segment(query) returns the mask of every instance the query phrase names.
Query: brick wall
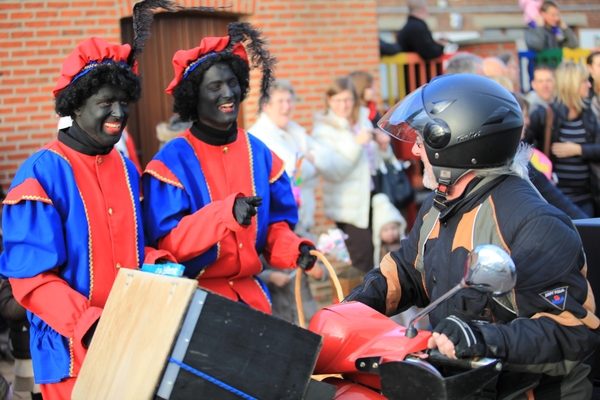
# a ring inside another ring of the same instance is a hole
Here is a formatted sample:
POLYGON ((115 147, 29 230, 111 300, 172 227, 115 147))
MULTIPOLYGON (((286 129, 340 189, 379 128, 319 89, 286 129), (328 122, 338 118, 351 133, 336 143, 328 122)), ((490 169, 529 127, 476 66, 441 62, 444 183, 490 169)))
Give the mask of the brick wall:
POLYGON ((41 146, 53 138, 57 124, 51 92, 56 82, 62 62, 77 43, 87 37, 94 35, 101 36, 110 41, 120 42, 120 28, 116 1, 78 1, 74 2, 46 1, 41 2, 29 1, 0 2, 0 98, 0 183, 6 188, 22 161, 41 146))
MULTIPOLYGON (((55 114, 52 94, 63 60, 79 42, 91 36, 100 36, 111 42, 121 42, 120 20, 131 15, 133 0, 30 1, 1 1, 0 6, 0 183, 6 190, 19 166, 26 158, 55 137, 58 118, 55 114)), ((288 79, 296 86, 298 97, 295 120, 310 130, 313 114, 324 109, 324 92, 331 79, 359 69, 377 75, 379 55, 378 50, 376 4, 375 0, 231 0, 183 0, 179 3, 186 6, 228 7, 224 11, 242 15, 241 19, 260 27, 269 39, 271 52, 278 58, 276 76, 288 79)), ((256 119, 259 72, 252 72, 251 94, 245 103, 245 126, 250 126, 256 119)), ((328 303, 331 293, 329 282, 315 285, 315 296, 320 303, 328 303)), ((319 233, 333 225, 325 219, 320 201, 316 217, 319 233)), ((337 269, 345 267, 337 262, 337 269)), ((320 189, 316 193, 320 200, 320 189)))
MULTIPOLYGON (((57 122, 51 93, 64 59, 81 40, 94 35, 102 37, 111 42, 121 42, 120 18, 131 16, 133 0, 30 1, 3 1, 0 5, 0 183, 6 189, 19 165, 31 154, 54 137, 57 122)), ((378 57, 375 0, 366 1, 306 0, 301 1, 279 0, 188 0, 179 2, 187 6, 223 6, 225 11, 243 15, 244 19, 262 28, 271 43, 271 50, 278 58, 277 76, 289 79, 296 85, 300 99, 295 117, 299 123, 310 129, 312 115, 323 107, 323 92, 331 79, 359 68, 377 74, 378 57)), ((258 73, 252 73, 252 93, 245 105, 246 127, 256 119, 258 73)))
MULTIPOLYGON (((332 79, 360 69, 377 75, 379 58, 375 4, 375 0, 305 0, 299 1, 263 0, 257 2, 254 14, 247 20, 260 27, 270 40, 272 52, 278 57, 277 76, 289 80, 295 85, 299 99, 296 109, 295 120, 302 125, 310 129, 313 114, 324 108, 324 91, 332 79)), ((247 102, 252 112, 247 113, 247 118, 252 121, 256 108, 256 96, 247 102)), ((254 84, 258 80, 254 74, 254 84)))
POLYGON ((476 54, 482 57, 495 56, 507 52, 516 52, 516 46, 514 42, 506 42, 504 43, 487 43, 479 44, 461 45, 459 48, 460 51, 464 51, 476 54))
MULTIPOLYGON (((492 2, 488 0, 427 0, 430 10, 428 21, 434 31, 451 31, 449 13, 454 12, 462 13, 463 19, 463 30, 481 30, 481 17, 487 18, 494 17, 496 22, 512 18, 511 24, 521 22, 523 14, 516 0, 497 0, 492 2)), ((561 14, 565 17, 574 16, 587 19, 587 28, 600 28, 600 9, 597 1, 583 0, 562 0, 557 2, 561 8, 561 14)), ((399 22, 397 29, 401 28, 406 18, 406 11, 402 12, 398 10, 406 10, 406 0, 377 0, 377 7, 381 9, 385 7, 386 11, 385 17, 397 18, 399 22)))

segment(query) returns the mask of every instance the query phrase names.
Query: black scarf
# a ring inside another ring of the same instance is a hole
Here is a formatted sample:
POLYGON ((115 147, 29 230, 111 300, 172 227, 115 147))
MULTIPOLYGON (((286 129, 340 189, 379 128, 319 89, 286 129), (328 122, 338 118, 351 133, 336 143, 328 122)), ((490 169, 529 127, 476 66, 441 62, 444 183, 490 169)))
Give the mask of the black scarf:
POLYGON ((190 129, 193 136, 199 140, 210 145, 216 146, 220 146, 232 143, 237 139, 237 122, 233 122, 231 126, 226 130, 220 130, 206 125, 196 120, 190 129))
POLYGON ((76 151, 89 156, 106 155, 112 150, 114 146, 107 146, 109 147, 102 146, 94 140, 78 126, 74 120, 72 126, 66 129, 60 130, 58 134, 58 140, 70 148, 76 151))
POLYGON ((489 195, 489 192, 495 187, 508 178, 509 175, 502 175, 487 183, 474 192, 471 191, 475 188, 475 186, 484 179, 480 177, 476 177, 469 182, 463 192, 458 198, 445 202, 446 208, 440 212, 440 221, 443 222, 458 212, 462 212, 473 208, 474 206, 479 204, 481 198, 489 195))

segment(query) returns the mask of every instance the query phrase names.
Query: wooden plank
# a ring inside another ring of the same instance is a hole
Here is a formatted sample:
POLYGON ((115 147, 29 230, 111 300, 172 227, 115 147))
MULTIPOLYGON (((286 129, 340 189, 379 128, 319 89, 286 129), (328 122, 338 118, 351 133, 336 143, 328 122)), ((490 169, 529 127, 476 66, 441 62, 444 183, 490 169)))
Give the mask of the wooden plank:
POLYGON ((135 400, 152 399, 167 360, 192 296, 197 287, 197 281, 189 279, 168 277, 132 270, 121 269, 116 279, 76 383, 72 396, 74 400, 130 399, 135 400))
MULTIPOLYGON (((208 294, 184 359, 179 361, 252 397, 263 400, 301 399, 305 396, 321 345, 321 337, 314 333, 218 295, 207 292, 208 294)), ((241 398, 202 378, 181 369, 176 379, 169 400, 185 400, 193 398, 226 400, 241 398)))

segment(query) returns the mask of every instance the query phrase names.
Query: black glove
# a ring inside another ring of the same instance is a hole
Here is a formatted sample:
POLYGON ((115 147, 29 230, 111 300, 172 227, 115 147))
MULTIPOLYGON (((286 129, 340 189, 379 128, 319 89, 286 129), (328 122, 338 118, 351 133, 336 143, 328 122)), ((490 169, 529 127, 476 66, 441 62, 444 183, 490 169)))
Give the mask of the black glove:
POLYGON ((82 343, 84 347, 84 348, 88 349, 92 339, 98 324, 99 320, 96 320, 91 326, 86 333, 82 339, 82 343))
POLYGON ((233 211, 233 215, 237 222, 241 225, 251 225, 251 218, 257 214, 257 210, 256 208, 262 205, 262 198, 259 196, 250 196, 252 197, 238 198, 234 201, 233 211))
POLYGON ((313 268, 316 262, 317 258, 316 256, 310 254, 310 250, 316 250, 315 246, 307 244, 301 244, 299 248, 300 252, 300 256, 298 257, 297 264, 300 269, 304 271, 308 271, 313 268))
POLYGON ((441 334, 445 334, 455 347, 455 354, 457 358, 468 357, 481 357, 486 356, 486 352, 487 348, 483 336, 479 330, 472 324, 467 323, 455 316, 451 315, 440 322, 433 331, 441 334))

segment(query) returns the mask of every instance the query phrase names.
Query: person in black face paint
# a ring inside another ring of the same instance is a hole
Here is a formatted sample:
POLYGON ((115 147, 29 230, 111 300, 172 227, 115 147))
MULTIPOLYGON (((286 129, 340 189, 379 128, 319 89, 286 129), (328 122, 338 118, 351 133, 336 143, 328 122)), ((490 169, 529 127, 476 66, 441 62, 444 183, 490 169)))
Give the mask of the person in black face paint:
POLYGON ((264 41, 248 22, 229 24, 229 36, 204 38, 196 49, 177 51, 173 59, 175 77, 166 91, 174 96, 174 112, 178 113, 183 121, 192 121, 193 125, 179 137, 170 141, 148 165, 143 175, 144 197, 144 218, 151 245, 171 252, 185 267, 185 275, 198 280, 199 286, 271 314, 271 306, 267 288, 257 275, 263 268, 259 256, 263 255, 269 264, 277 268, 312 268, 317 258, 309 253, 315 248, 313 243, 294 234, 292 230, 297 221, 297 208, 283 162, 260 141, 237 127, 236 121, 240 105, 249 89, 249 54, 253 65, 261 64, 263 73, 260 104, 267 102, 274 61, 264 47, 264 41))
MULTIPOLYGON (((79 43, 62 65, 61 73, 54 91, 56 113, 62 117, 71 116, 74 125, 59 131, 58 137, 26 160, 18 170, 4 201, 3 218, 3 239, 4 251, 0 257, 0 276, 9 278, 15 299, 27 309, 30 324, 31 352, 35 381, 40 384, 43 399, 69 399, 95 329, 119 268, 137 269, 144 263, 170 257, 164 252, 148 252, 144 260, 144 236, 140 199, 140 177, 135 165, 114 148, 128 122, 129 104, 141 98, 141 88, 135 57, 142 49, 152 17, 152 9, 159 1, 136 3, 134 13, 136 30, 133 45, 111 44, 100 38, 93 37, 79 43), (140 13, 148 14, 139 20, 140 13)), ((167 9, 173 3, 163 2, 167 9)))

